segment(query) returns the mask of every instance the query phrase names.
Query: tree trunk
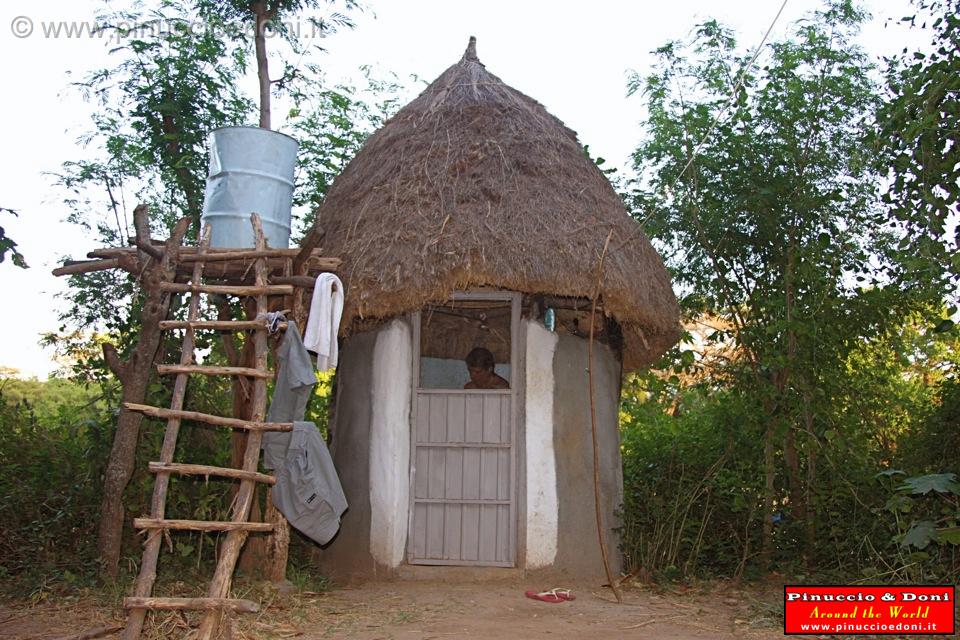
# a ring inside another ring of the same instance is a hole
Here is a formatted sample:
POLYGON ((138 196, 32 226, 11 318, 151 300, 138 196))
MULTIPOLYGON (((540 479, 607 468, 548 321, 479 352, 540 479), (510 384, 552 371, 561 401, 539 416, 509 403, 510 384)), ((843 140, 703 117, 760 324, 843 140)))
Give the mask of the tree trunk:
POLYGON ((813 498, 816 484, 818 443, 814 430, 814 414, 811 404, 810 392, 804 391, 804 414, 806 430, 812 442, 807 458, 807 473, 804 503, 807 509, 804 536, 805 557, 810 568, 814 565, 814 553, 816 542, 816 519, 817 509, 813 498))
MULTIPOLYGON (((796 446, 796 431, 793 425, 788 423, 785 430, 784 441, 784 460, 786 464, 789 501, 789 512, 795 522, 801 527, 806 527, 807 519, 807 512, 804 489, 801 478, 799 457, 796 446)), ((808 561, 806 549, 803 550, 803 559, 805 566, 808 561)))
POLYGON ((774 450, 775 418, 768 414, 763 437, 763 453, 765 482, 764 487, 761 559, 764 566, 768 566, 773 547, 772 537, 773 533, 773 509, 775 498, 775 463, 774 450))
POLYGON ((266 129, 271 129, 271 82, 269 77, 268 62, 266 50, 265 31, 268 22, 273 16, 273 12, 268 11, 265 1, 253 2, 251 8, 255 17, 255 32, 254 39, 259 85, 260 117, 259 127, 266 129))
MULTIPOLYGON (((791 396, 788 384, 796 364, 797 344, 797 336, 793 325, 794 319, 795 293, 793 280, 796 260, 796 244, 792 230, 789 237, 784 278, 785 314, 787 333, 787 361, 779 381, 778 390, 784 412, 788 415, 785 427, 784 444, 784 460, 786 464, 790 514, 799 527, 806 528, 807 512, 803 482, 801 478, 799 457, 796 445, 796 429, 791 420, 789 410, 791 396)), ((808 559, 804 549, 803 560, 806 566, 808 559)))
MULTIPOLYGON (((108 365, 122 383, 122 403, 129 403, 143 404, 162 334, 158 323, 166 319, 169 309, 171 294, 161 291, 159 283, 173 279, 178 251, 191 220, 185 217, 176 224, 159 263, 152 260, 141 280, 146 296, 140 319, 141 329, 138 341, 128 361, 122 362, 112 345, 104 345, 104 355, 108 365)), ((121 404, 115 436, 105 472, 98 537, 98 550, 103 574, 112 578, 117 578, 125 515, 123 493, 133 473, 142 414, 127 409, 121 404)), ((149 230, 146 205, 139 205, 134 213, 138 244, 149 242, 149 230)), ((148 253, 144 251, 143 260, 147 259, 148 253)))

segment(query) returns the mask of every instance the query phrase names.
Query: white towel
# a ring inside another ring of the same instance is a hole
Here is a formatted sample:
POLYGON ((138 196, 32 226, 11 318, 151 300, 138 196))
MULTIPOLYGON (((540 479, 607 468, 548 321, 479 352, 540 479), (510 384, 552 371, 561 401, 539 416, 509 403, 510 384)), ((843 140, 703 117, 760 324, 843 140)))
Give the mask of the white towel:
POLYGON ((317 278, 314 289, 303 341, 305 348, 317 354, 317 370, 325 371, 337 365, 338 353, 337 338, 344 300, 344 290, 340 279, 332 273, 322 273, 317 278))

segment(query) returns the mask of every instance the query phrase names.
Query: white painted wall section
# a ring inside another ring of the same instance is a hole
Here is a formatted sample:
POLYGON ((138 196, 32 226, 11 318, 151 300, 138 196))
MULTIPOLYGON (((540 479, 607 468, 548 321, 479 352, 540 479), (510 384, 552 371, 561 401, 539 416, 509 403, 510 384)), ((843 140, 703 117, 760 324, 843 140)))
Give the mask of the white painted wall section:
POLYGON ((371 394, 372 412, 370 435, 370 494, 371 516, 370 544, 371 554, 377 563, 390 567, 398 567, 404 559, 408 520, 409 498, 410 436, 412 333, 408 322, 397 319, 380 331, 375 343, 371 394))
POLYGON ((526 475, 527 483, 526 506, 526 566, 531 569, 548 566, 554 563, 557 552, 558 530, 558 506, 555 453, 553 443, 554 380, 553 361, 558 341, 558 336, 542 327, 538 322, 526 322, 526 475))

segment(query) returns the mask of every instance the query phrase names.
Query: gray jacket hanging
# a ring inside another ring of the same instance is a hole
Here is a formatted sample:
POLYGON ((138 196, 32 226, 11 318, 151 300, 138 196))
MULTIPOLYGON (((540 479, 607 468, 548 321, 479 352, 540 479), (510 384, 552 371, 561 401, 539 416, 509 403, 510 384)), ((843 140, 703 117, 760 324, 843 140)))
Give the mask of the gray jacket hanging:
MULTIPOLYGON (((271 403, 267 416, 267 422, 294 422, 303 420, 308 402, 316 382, 314 370, 309 354, 304 346, 297 325, 289 320, 284 338, 277 352, 278 372, 271 403)), ((277 470, 284 461, 290 440, 290 432, 265 432, 261 445, 264 452, 264 468, 277 470)))
POLYGON ((337 532, 341 515, 348 507, 331 456, 319 431, 313 423, 303 421, 306 407, 316 381, 314 369, 295 323, 290 321, 277 355, 278 373, 267 422, 294 422, 293 432, 266 432, 263 437, 264 465, 267 469, 275 469, 277 481, 271 492, 274 504, 293 526, 320 544, 328 542, 337 532))
POLYGON ((271 493, 275 505, 294 527, 321 545, 329 542, 339 529, 340 517, 348 506, 327 447, 317 427, 312 422, 295 422, 286 458, 276 473, 277 481, 271 493))

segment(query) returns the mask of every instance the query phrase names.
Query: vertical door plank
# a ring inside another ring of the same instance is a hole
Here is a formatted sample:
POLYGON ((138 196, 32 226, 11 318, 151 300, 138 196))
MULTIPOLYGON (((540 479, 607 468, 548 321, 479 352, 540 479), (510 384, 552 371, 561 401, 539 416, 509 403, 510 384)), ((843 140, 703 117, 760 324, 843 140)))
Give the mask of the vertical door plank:
POLYGON ((512 500, 510 482, 510 475, 511 471, 510 458, 511 450, 507 449, 497 449, 496 454, 498 459, 497 490, 497 500, 512 500))
POLYGON ((462 394, 453 394, 447 398, 447 441, 453 443, 461 443, 465 441, 466 425, 466 407, 465 396, 462 394))
POLYGON ((463 506, 459 504, 444 505, 445 524, 444 528, 443 559, 448 560, 461 560, 461 547, 462 533, 461 528, 462 512, 463 506))
POLYGON ((446 458, 444 448, 434 447, 426 448, 428 452, 428 498, 445 498, 445 488, 444 488, 446 473, 446 458))
POLYGON ((424 442, 428 441, 429 433, 430 397, 428 394, 418 394, 417 399, 416 441, 417 442, 424 442))
POLYGON ((447 448, 445 451, 446 455, 445 468, 445 477, 444 498, 458 500, 463 498, 463 476, 464 454, 463 449, 455 448, 447 448))
POLYGON ((501 443, 501 411, 500 407, 503 395, 483 395, 483 427, 482 442, 487 443, 501 443))
POLYGON ((480 473, 480 499, 493 500, 498 499, 498 449, 481 449, 480 464, 481 468, 480 473))
POLYGON ((482 442, 483 434, 483 396, 477 395, 465 395, 466 418, 465 439, 467 443, 478 443, 482 442))
POLYGON ((426 519, 427 522, 426 527, 427 531, 425 557, 433 559, 441 559, 443 556, 444 534, 444 505, 440 504, 431 503, 426 505, 427 512, 426 519))
POLYGON ((496 560, 499 562, 506 562, 510 561, 509 545, 510 535, 510 526, 509 521, 510 507, 507 505, 497 505, 497 539, 496 560))
POLYGON ((414 478, 414 499, 429 497, 428 490, 428 470, 429 466, 428 449, 421 447, 416 447, 414 478))
POLYGON ((426 547, 426 505, 421 503, 414 506, 414 519, 412 535, 413 545, 413 558, 421 558, 425 557, 426 547))
POLYGON ((513 443, 512 432, 512 402, 510 396, 502 396, 501 409, 501 443, 513 443))
POLYGON ((431 394, 429 412, 429 433, 428 437, 430 442, 445 442, 447 434, 447 395, 431 394))
POLYGON ((480 499, 481 459, 481 450, 477 448, 469 448, 464 450, 463 455, 463 499, 480 499))
POLYGON ((497 533, 497 505, 481 505, 480 510, 479 535, 479 560, 486 562, 496 562, 497 533))
POLYGON ((481 507, 475 504, 463 504, 462 523, 462 559, 467 560, 479 560, 479 515, 481 507))

